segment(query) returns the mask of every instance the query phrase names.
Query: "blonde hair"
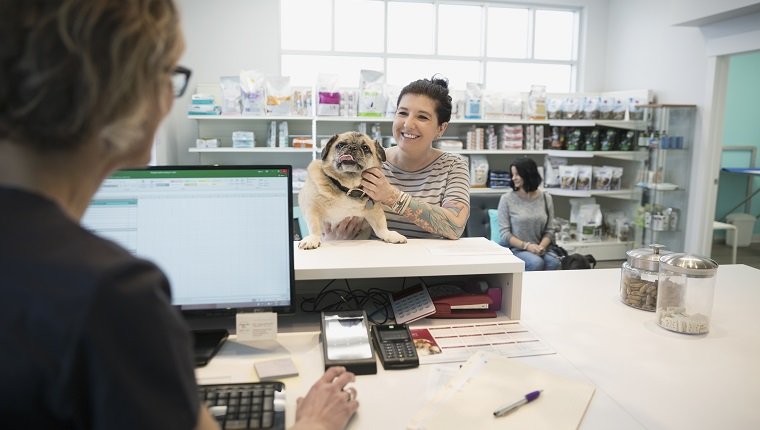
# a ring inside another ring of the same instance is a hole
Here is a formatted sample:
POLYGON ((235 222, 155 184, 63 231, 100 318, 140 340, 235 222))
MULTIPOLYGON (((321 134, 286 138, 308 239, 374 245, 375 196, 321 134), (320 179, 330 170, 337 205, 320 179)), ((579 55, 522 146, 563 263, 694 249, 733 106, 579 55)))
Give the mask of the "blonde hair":
POLYGON ((70 150, 91 139, 102 139, 113 145, 127 147, 142 137, 141 126, 149 117, 147 100, 158 97, 179 54, 182 46, 177 10, 172 0, 62 0, 58 2, 27 0, 19 2, 5 2, 0 8, 0 27, 5 39, 0 50, 0 139, 45 150, 70 150))

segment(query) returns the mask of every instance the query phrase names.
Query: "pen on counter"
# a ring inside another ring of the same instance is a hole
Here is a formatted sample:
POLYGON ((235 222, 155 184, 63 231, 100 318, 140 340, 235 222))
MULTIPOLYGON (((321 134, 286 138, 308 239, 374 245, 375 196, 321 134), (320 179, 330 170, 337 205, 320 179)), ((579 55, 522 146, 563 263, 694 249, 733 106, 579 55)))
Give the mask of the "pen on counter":
POLYGON ((507 415, 521 406, 533 401, 533 400, 537 399, 543 390, 537 390, 527 394, 521 399, 496 410, 492 413, 496 417, 501 417, 507 415))

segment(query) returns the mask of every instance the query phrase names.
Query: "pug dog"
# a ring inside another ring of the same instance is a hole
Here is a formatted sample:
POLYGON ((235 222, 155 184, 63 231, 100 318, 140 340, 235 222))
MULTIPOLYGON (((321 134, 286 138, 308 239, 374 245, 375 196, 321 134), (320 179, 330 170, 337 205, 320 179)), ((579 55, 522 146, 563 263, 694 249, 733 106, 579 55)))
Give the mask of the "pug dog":
MULTIPOLYGON (((309 234, 299 242, 299 249, 315 249, 321 245, 322 226, 325 221, 334 226, 345 218, 355 216, 366 219, 376 236, 388 243, 406 243, 406 237, 396 232, 388 230, 385 215, 381 205, 373 202, 361 188, 361 177, 364 170, 374 167, 381 167, 382 162, 386 160, 385 152, 381 145, 367 135, 355 132, 346 132, 332 136, 322 151, 321 160, 313 160, 307 168, 307 179, 298 196, 299 205, 309 227, 309 234)), ((363 232, 368 238, 369 229, 363 232)))

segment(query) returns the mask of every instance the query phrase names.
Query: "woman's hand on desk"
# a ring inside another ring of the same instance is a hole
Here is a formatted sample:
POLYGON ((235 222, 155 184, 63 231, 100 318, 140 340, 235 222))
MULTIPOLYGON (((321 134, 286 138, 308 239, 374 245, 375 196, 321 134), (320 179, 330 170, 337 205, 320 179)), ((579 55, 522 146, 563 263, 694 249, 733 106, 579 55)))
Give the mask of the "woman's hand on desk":
POLYGON ((352 387, 346 388, 346 385, 355 380, 355 375, 342 367, 331 367, 325 373, 310 389, 305 397, 297 399, 296 423, 290 430, 305 429, 314 429, 337 430, 344 429, 350 419, 358 408, 359 404, 356 399, 356 390, 352 387))

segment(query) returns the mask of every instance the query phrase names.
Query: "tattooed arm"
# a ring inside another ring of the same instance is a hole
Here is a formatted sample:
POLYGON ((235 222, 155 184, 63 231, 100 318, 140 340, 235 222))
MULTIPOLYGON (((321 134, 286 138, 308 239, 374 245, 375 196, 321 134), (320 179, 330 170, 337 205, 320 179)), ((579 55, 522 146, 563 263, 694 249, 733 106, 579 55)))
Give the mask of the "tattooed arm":
POLYGON ((444 203, 444 206, 437 206, 421 201, 410 196, 408 205, 399 214, 409 219, 426 231, 437 234, 448 239, 458 239, 463 233, 469 214, 469 207, 463 203, 457 202, 444 203))
POLYGON ((372 199, 389 207, 391 211, 401 216, 409 222, 414 224, 421 230, 450 239, 456 239, 461 236, 465 228, 469 215, 469 181, 466 163, 457 159, 448 167, 448 171, 444 172, 446 185, 442 204, 438 205, 412 195, 416 190, 407 188, 409 193, 403 192, 397 187, 389 183, 384 173, 379 169, 371 169, 364 172, 362 184, 364 189, 372 199))

